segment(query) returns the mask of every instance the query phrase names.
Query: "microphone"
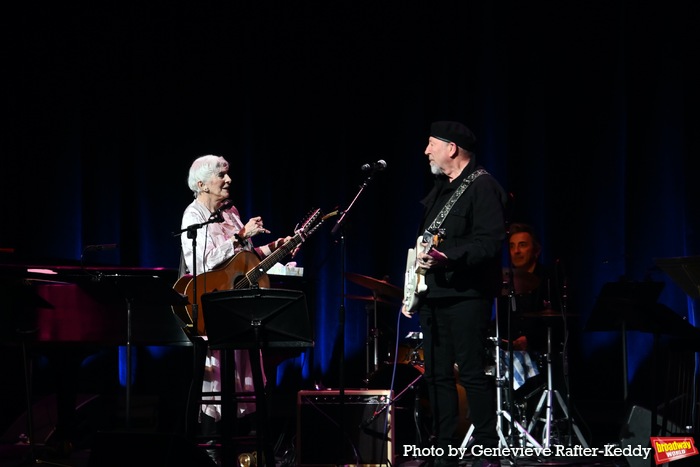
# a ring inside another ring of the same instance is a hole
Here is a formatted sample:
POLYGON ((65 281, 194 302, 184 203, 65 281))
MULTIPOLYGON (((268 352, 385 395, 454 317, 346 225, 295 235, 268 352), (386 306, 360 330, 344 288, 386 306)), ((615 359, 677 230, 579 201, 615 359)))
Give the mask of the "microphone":
POLYGON ((230 199, 226 199, 217 210, 218 212, 224 211, 228 209, 233 206, 234 202, 230 199))
POLYGON ((383 160, 379 160, 371 164, 369 163, 365 164, 361 166, 361 170, 364 171, 379 171, 383 170, 387 167, 387 163, 383 160))
POLYGON ((221 205, 220 207, 215 210, 212 214, 210 218, 214 219, 218 222, 223 222, 223 217, 222 212, 230 208, 234 204, 233 200, 229 199, 226 199, 221 205))

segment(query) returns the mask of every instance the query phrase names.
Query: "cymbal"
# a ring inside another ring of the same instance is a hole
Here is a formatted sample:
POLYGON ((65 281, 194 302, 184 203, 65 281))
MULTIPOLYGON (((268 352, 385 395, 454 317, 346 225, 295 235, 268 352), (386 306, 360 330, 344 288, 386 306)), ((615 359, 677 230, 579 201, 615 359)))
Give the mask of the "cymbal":
POLYGON ((376 292, 380 295, 383 295, 387 297, 398 298, 403 298, 403 291, 398 287, 393 285, 386 281, 354 273, 346 273, 346 278, 352 282, 376 292))
MULTIPOLYGON (((521 294, 530 292, 536 289, 540 284, 540 278, 534 274, 526 271, 521 271, 513 268, 513 283, 515 294, 521 294)), ((504 286, 503 295, 507 295, 509 282, 510 270, 506 269, 503 274, 504 286)))
POLYGON ((375 301, 379 303, 390 304, 391 302, 383 298, 379 297, 370 296, 350 295, 346 295, 346 298, 353 300, 372 302, 376 302, 375 301))

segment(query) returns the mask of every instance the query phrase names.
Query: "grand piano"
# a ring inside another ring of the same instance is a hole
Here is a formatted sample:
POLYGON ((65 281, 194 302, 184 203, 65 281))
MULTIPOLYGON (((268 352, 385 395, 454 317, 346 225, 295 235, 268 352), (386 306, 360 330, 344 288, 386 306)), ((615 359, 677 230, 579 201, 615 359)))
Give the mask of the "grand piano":
POLYGON ((85 267, 58 265, 0 265, 0 291, 4 297, 0 315, 3 325, 0 331, 0 337, 4 343, 70 343, 112 345, 186 345, 190 342, 179 321, 172 312, 171 306, 185 300, 172 289, 178 271, 164 268, 85 267))
MULTIPOLYGON (((183 431, 186 397, 192 376, 192 343, 181 322, 172 311, 172 305, 187 300, 172 289, 178 271, 164 268, 88 267, 69 265, 1 264, 0 271, 0 347, 3 351, 2 370, 4 383, 0 393, 4 402, 0 417, 0 431, 4 442, 10 442, 15 427, 41 443, 42 435, 50 436, 55 420, 46 421, 43 431, 41 421, 46 418, 45 411, 32 408, 53 394, 60 398, 56 388, 68 388, 81 394, 98 390, 104 391, 91 396, 89 405, 80 408, 99 420, 100 429, 133 428, 151 422, 155 429, 183 431), (156 362, 144 349, 163 349, 156 362), (159 380, 169 383, 164 387, 148 386, 144 381, 159 380), (94 413, 97 408, 108 407, 109 413, 94 413), (157 400, 150 407, 142 405, 145 400, 157 400), (58 382, 57 373, 62 373, 64 381, 58 382), (64 379, 76 379, 75 384, 66 383, 64 379), (86 361, 98 362, 86 368, 86 361), (91 377, 100 381, 84 382, 91 377)), ((60 394, 69 401, 75 394, 60 394)))
MULTIPOLYGON (((140 268, 99 266, 82 267, 71 265, 0 264, 0 348, 7 350, 2 369, 9 369, 13 375, 0 393, 3 400, 12 400, 12 404, 6 404, 0 417, 0 430, 4 418, 17 415, 18 411, 27 410, 32 394, 22 394, 26 389, 23 378, 22 352, 34 355, 51 353, 64 348, 121 349, 121 373, 108 376, 121 381, 120 391, 125 400, 127 426, 139 416, 132 411, 131 382, 129 378, 124 389, 124 374, 132 374, 130 351, 155 346, 176 350, 177 359, 167 364, 158 363, 152 366, 158 374, 159 385, 167 387, 158 396, 171 397, 171 393, 187 394, 190 384, 199 385, 192 363, 200 348, 186 330, 186 325, 173 311, 173 305, 183 305, 187 300, 172 288, 177 280, 177 270, 163 268, 140 268), (127 348, 127 359, 123 354, 127 348)), ((190 417, 192 401, 178 397, 167 409, 175 421, 167 427, 191 435, 191 426, 182 426, 182 419, 190 417)), ((300 277, 271 276, 272 288, 305 289, 308 284, 300 277)), ((274 369, 283 359, 298 356, 296 352, 271 352, 265 363, 269 378, 274 378, 274 369)), ((137 376, 135 396, 142 391, 137 376)), ((43 389, 34 385, 33 392, 38 393, 43 389)))
MULTIPOLYGON (((180 308, 189 302, 173 288, 177 280, 177 270, 165 268, 107 267, 83 267, 67 265, 34 265, 0 264, 0 323, 0 343, 72 344, 125 345, 129 343, 136 345, 190 345, 190 337, 185 329, 187 324, 173 312, 173 306, 180 308)), ((309 285, 302 277, 270 275, 271 287, 300 290, 310 295, 309 285)))

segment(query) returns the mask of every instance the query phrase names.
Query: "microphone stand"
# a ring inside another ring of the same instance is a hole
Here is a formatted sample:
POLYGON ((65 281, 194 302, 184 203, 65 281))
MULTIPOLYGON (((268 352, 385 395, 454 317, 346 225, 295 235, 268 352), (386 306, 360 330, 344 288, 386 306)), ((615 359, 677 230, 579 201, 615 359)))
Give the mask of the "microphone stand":
POLYGON ((516 293, 514 279, 514 271, 511 263, 509 262, 508 296, 507 317, 507 347, 509 360, 508 363, 508 395, 507 399, 511 414, 510 425, 510 440, 511 446, 515 446, 515 416, 514 385, 515 381, 514 368, 514 354, 512 330, 512 320, 517 312, 516 293))
MULTIPOLYGON (((397 394, 396 397, 391 398, 387 398, 387 401, 379 409, 375 410, 371 416, 360 423, 359 428, 363 429, 367 427, 379 417, 383 413, 386 411, 393 405, 400 400, 404 393, 410 389, 415 388, 416 384, 423 378, 423 373, 420 373, 417 377, 397 394)), ((416 391, 417 399, 419 399, 418 391, 416 391)))
POLYGON ((221 214, 221 208, 212 214, 208 220, 202 223, 193 224, 174 233, 173 236, 178 236, 186 232, 188 238, 192 240, 193 256, 192 273, 193 296, 194 300, 191 304, 193 327, 192 336, 197 336, 198 331, 197 327, 198 323, 199 308, 198 304, 197 283, 196 257, 197 251, 197 230, 209 224, 223 222, 223 218, 221 214))
MULTIPOLYGON (((563 375, 566 392, 566 409, 569 415, 567 420, 568 442, 569 447, 573 446, 573 439, 574 427, 571 403, 571 397, 569 373, 568 354, 569 336, 567 318, 567 304, 568 300, 567 289, 567 279, 563 264, 561 265, 561 276, 563 277, 561 287, 560 303, 562 315, 564 322, 563 328, 564 336, 564 344, 562 354, 563 375)), ((556 274, 559 275, 559 268, 557 268, 556 274)), ((559 260, 556 265, 559 266, 559 260)))
MULTIPOLYGON (((202 339, 198 339, 198 325, 199 309, 197 285, 197 231, 203 227, 210 224, 223 222, 221 208, 212 213, 207 221, 190 225, 185 228, 173 233, 175 237, 179 236, 183 233, 187 232, 187 238, 192 240, 193 257, 192 272, 192 294, 193 300, 191 304, 192 322, 190 339, 194 346, 192 363, 193 367, 193 374, 196 375, 199 370, 198 366, 200 358, 204 359, 207 343, 202 339)), ((195 382, 199 383, 201 388, 201 380, 197 377, 193 377, 191 382, 190 393, 192 392, 195 382)), ((191 396, 188 401, 188 406, 192 403, 191 396)))
POLYGON ((343 228, 348 214, 372 179, 376 171, 373 169, 360 186, 358 191, 353 199, 346 209, 342 211, 342 214, 331 231, 331 235, 338 235, 338 231, 342 231, 339 235, 341 260, 341 303, 339 307, 338 319, 339 337, 340 341, 338 345, 340 352, 339 375, 339 407, 340 415, 339 426, 340 430, 339 447, 339 452, 342 457, 345 430, 344 426, 345 372, 345 322, 346 318, 345 301, 346 292, 345 287, 346 265, 346 249, 344 229, 343 228))

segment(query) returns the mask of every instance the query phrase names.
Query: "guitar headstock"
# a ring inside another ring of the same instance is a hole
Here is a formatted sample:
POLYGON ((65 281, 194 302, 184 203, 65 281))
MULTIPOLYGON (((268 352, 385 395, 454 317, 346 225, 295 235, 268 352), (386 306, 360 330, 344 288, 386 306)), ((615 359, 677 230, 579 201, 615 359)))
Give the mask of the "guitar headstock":
POLYGON ((295 232, 303 236, 308 236, 319 227, 325 218, 324 218, 320 209, 315 209, 304 220, 299 228, 295 229, 295 232))
POLYGON ((307 217, 301 225, 295 229, 295 234, 303 241, 307 237, 318 229, 322 225, 325 220, 338 214, 337 210, 327 214, 323 215, 321 209, 314 209, 307 217))

